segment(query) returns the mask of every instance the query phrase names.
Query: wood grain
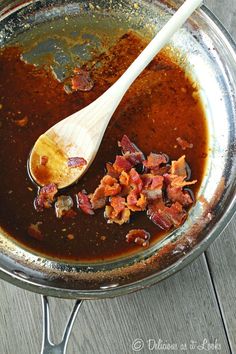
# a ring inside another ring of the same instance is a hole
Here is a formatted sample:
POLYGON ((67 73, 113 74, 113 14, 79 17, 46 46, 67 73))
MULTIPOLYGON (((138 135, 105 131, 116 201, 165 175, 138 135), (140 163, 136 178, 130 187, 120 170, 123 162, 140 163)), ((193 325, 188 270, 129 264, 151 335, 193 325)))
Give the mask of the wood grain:
POLYGON ((207 259, 217 295, 220 308, 223 318, 231 348, 232 348, 234 353, 236 350, 236 335, 235 337, 236 329, 236 282, 236 238, 235 236, 236 220, 234 219, 223 233, 219 239, 211 246, 207 252, 207 259))
MULTIPOLYGON (((235 337, 236 329, 236 232, 235 234, 236 226, 236 217, 234 217, 230 224, 218 239, 214 242, 206 253, 207 259, 217 295, 219 304, 222 314, 229 341, 233 352, 236 352, 236 335, 235 337)), ((232 37, 236 40, 236 1, 218 1, 210 0, 206 2, 216 14, 230 33, 232 37)))
MULTIPOLYGON (((137 338, 144 339, 145 347, 140 353, 149 353, 147 341, 151 339, 160 340, 179 347, 183 344, 190 345, 191 341, 196 341, 200 346, 204 339, 209 343, 218 342, 221 347, 220 353, 230 353, 226 336, 223 329, 222 321, 204 256, 202 256, 190 266, 172 277, 153 287, 130 295, 110 300, 88 301, 83 304, 75 324, 68 348, 68 354, 119 353, 132 353, 132 342, 137 338)), ((0 305, 0 316, 2 320, 0 328, 0 353, 9 354, 33 354, 39 352, 41 337, 41 307, 40 296, 21 290, 1 281, 0 305)), ((62 334, 68 314, 73 302, 55 299, 50 299, 54 325, 54 337, 57 342, 62 334)), ((179 348, 175 353, 184 353, 179 348)))

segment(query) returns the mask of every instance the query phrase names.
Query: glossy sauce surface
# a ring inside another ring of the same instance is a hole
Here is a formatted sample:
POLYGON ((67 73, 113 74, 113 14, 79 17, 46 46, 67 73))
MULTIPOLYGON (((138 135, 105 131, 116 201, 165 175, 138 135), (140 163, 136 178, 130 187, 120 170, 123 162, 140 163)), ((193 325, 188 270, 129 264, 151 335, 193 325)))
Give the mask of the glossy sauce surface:
MULTIPOLYGON (((96 66, 92 61, 87 66, 91 71, 95 86, 90 92, 80 92, 66 93, 63 83, 58 82, 47 68, 38 68, 21 60, 22 49, 18 47, 9 47, 0 51, 0 197, 0 224, 8 233, 23 245, 47 256, 80 261, 118 258, 128 253, 142 250, 136 245, 128 244, 125 240, 125 236, 132 228, 143 228, 151 233, 151 243, 157 242, 163 236, 163 232, 147 218, 146 213, 134 213, 130 223, 121 226, 107 223, 103 215, 104 210, 97 210, 95 216, 85 215, 79 211, 76 217, 72 219, 65 218, 56 219, 54 207, 39 213, 32 206, 38 189, 33 185, 27 173, 27 160, 31 149, 38 136, 44 132, 55 123, 87 105, 104 92, 123 72, 136 57, 145 45, 145 41, 130 31, 123 36, 106 53, 96 57, 96 66), (44 237, 42 241, 35 240, 27 234, 28 225, 40 222, 40 228, 44 237), (27 124, 21 127, 17 121, 25 118, 27 124), (74 239, 68 240, 67 234, 74 234, 74 239)), ((184 154, 192 172, 191 178, 199 180, 194 188, 196 193, 202 180, 207 152, 207 129, 203 109, 195 91, 196 87, 179 67, 166 53, 160 53, 136 81, 125 96, 111 120, 96 158, 89 170, 77 184, 58 194, 74 196, 79 190, 86 189, 89 194, 94 191, 104 174, 105 163, 109 161, 113 162, 116 154, 120 153, 117 143, 125 133, 147 154, 151 152, 165 152, 173 160, 184 154), (176 141, 178 136, 193 144, 193 148, 183 151, 176 141)))

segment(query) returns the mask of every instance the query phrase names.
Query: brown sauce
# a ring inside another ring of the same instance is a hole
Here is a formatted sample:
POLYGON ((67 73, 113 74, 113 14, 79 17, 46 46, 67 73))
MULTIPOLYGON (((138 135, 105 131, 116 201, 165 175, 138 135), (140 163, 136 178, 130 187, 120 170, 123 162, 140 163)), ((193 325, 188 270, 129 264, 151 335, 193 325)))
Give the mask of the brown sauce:
MULTIPOLYGON (((75 92, 69 95, 65 92, 63 84, 58 82, 49 71, 25 63, 20 59, 21 49, 17 47, 8 47, 0 51, 0 197, 0 226, 17 241, 36 252, 63 259, 80 261, 91 260, 101 260, 121 257, 130 252, 138 252, 142 249, 136 245, 128 244, 125 240, 125 235, 133 228, 143 228, 151 233, 151 245, 163 236, 163 232, 147 218, 145 213, 135 213, 130 223, 125 225, 107 224, 103 216, 103 210, 97 210, 95 216, 86 215, 79 212, 74 219, 56 219, 54 207, 39 213, 34 209, 33 204, 37 189, 32 183, 27 173, 27 160, 31 149, 38 136, 44 132, 55 123, 90 103, 110 86, 122 73, 140 52, 145 44, 142 39, 130 33, 125 35, 110 49, 110 53, 99 58, 101 65, 98 69, 92 68, 92 76, 95 82, 94 88, 89 92, 75 92), (44 236, 42 241, 31 238, 27 233, 28 226, 41 221, 40 228, 44 236), (15 121, 23 119, 23 126, 19 126, 15 121), (73 235, 74 239, 68 239, 67 234, 73 235)), ((207 128, 202 106, 194 91, 193 85, 182 70, 163 52, 155 59, 136 81, 125 96, 115 113, 106 132, 97 157, 87 173, 77 184, 59 193, 73 196, 82 189, 93 192, 104 174, 105 162, 114 161, 115 155, 119 153, 117 142, 125 133, 147 154, 151 152, 165 152, 173 160, 184 154, 192 172, 191 178, 199 180, 194 189, 196 193, 202 180, 207 152, 207 128), (178 136, 193 144, 193 148, 183 151, 176 141, 178 136)))

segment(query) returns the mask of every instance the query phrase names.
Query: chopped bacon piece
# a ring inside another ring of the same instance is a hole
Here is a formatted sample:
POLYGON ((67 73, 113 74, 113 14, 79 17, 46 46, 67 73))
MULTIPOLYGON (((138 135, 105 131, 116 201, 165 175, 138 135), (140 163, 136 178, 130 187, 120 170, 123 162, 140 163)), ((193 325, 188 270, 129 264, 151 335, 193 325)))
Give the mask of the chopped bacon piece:
POLYGON ((94 83, 89 72, 79 68, 75 68, 77 69, 74 69, 75 76, 72 79, 72 90, 79 91, 89 91, 93 89, 94 83))
POLYGON ((132 142, 130 140, 126 135, 124 135, 121 140, 122 141, 118 142, 118 146, 121 147, 123 153, 125 158, 130 162, 132 166, 134 166, 141 163, 145 160, 145 157, 142 151, 132 142))
POLYGON ((151 174, 152 173, 156 175, 163 176, 164 174, 168 174, 170 170, 170 166, 171 165, 167 164, 166 165, 159 167, 158 171, 155 170, 151 170, 151 174))
POLYGON ((125 208, 122 212, 121 214, 120 221, 121 224, 126 223, 128 223, 130 219, 130 210, 127 208, 125 208))
POLYGON ((139 199, 137 201, 136 206, 141 209, 141 211, 145 210, 147 205, 147 201, 146 196, 142 193, 141 192, 139 199))
POLYGON ((176 140, 179 145, 182 149, 182 150, 186 150, 187 148, 191 148, 189 149, 193 148, 193 144, 188 142, 188 141, 180 137, 177 137, 176 140))
POLYGON ((126 160, 130 162, 132 166, 135 166, 142 163, 145 159, 145 158, 142 152, 137 152, 129 153, 131 152, 127 152, 122 156, 124 156, 126 160))
POLYGON ((161 229, 168 230, 174 225, 165 213, 165 209, 166 207, 163 201, 161 200, 157 200, 159 201, 149 205, 148 208, 147 214, 152 222, 159 226, 161 229))
POLYGON ((173 202, 178 202, 184 206, 188 206, 192 204, 193 202, 192 196, 191 196, 189 192, 184 190, 180 187, 171 187, 171 185, 170 185, 168 186, 167 187, 167 195, 169 200, 173 202))
POLYGON ((48 157, 46 156, 40 156, 40 165, 45 166, 48 162, 48 157))
POLYGON ((73 201, 71 197, 69 196, 62 195, 58 197, 56 202, 55 203, 55 208, 56 216, 57 218, 61 218, 61 217, 66 215, 73 207, 73 201))
POLYGON ((106 167, 107 173, 108 175, 114 178, 117 178, 118 179, 120 175, 120 173, 115 170, 115 169, 111 163, 106 163, 106 167))
POLYGON ((104 215, 107 220, 108 223, 113 223, 113 222, 118 224, 121 225, 124 223, 125 223, 129 222, 130 216, 130 211, 129 209, 125 207, 124 210, 122 210, 118 217, 112 217, 114 210, 112 206, 108 205, 105 208, 105 210, 104 215))
POLYGON ((149 216, 151 220, 161 228, 167 230, 174 226, 175 227, 179 227, 185 220, 187 216, 187 212, 183 209, 182 205, 178 202, 173 203, 170 207, 165 206, 165 205, 162 200, 157 202, 159 203, 153 203, 155 204, 149 206, 148 213, 149 216))
POLYGON ((120 142, 118 142, 118 146, 122 148, 123 153, 130 152, 136 152, 140 150, 130 141, 130 140, 127 135, 123 135, 123 136, 120 142))
POLYGON ((196 182, 197 184, 197 180, 190 181, 186 181, 184 176, 181 176, 169 174, 165 174, 164 176, 165 182, 167 185, 171 185, 171 187, 183 187, 195 184, 196 182))
POLYGON ((142 190, 143 186, 143 182, 140 175, 139 174, 133 167, 129 172, 125 172, 123 171, 120 176, 119 181, 123 188, 122 190, 122 194, 125 195, 125 194, 128 195, 131 189, 137 191, 135 192, 140 193, 142 190))
POLYGON ((87 162, 84 158, 80 157, 69 157, 67 163, 68 167, 73 168, 81 168, 87 164, 87 162))
POLYGON ((90 200, 92 207, 92 209, 97 209, 102 208, 104 207, 106 203, 105 190, 104 186, 100 184, 96 189, 93 194, 89 195, 90 200))
POLYGON ((160 211, 157 211, 152 214, 151 213, 150 219, 151 221, 162 229, 164 230, 168 230, 174 225, 168 217, 163 210, 158 210, 160 211))
POLYGON ((193 203, 193 199, 189 192, 184 190, 183 191, 183 187, 194 184, 198 181, 197 180, 189 181, 185 181, 185 177, 184 176, 180 176, 168 174, 166 174, 165 176, 164 174, 165 182, 167 186, 166 190, 168 199, 173 202, 178 202, 184 206, 188 206, 192 204, 193 203))
POLYGON ((149 200, 154 200, 162 197, 162 192, 164 177, 156 175, 150 174, 145 174, 141 176, 143 181, 144 186, 142 192, 147 198, 149 200))
POLYGON ((146 168, 150 169, 152 173, 157 174, 158 174, 159 170, 160 169, 162 164, 166 164, 168 161, 168 159, 166 155, 162 154, 150 153, 150 155, 148 155, 147 160, 144 161, 143 164, 146 168))
POLYGON ((57 186, 53 183, 51 183, 41 188, 37 197, 35 198, 34 203, 35 208, 37 211, 41 211, 45 208, 49 208, 51 207, 54 200, 54 197, 58 191, 57 186))
POLYGON ((141 178, 140 176, 134 168, 132 168, 129 173, 130 179, 130 183, 131 187, 139 192, 141 192, 143 187, 143 183, 141 178))
POLYGON ((120 184, 124 186, 129 186, 130 182, 130 176, 127 172, 123 171, 122 171, 120 175, 119 180, 120 184))
POLYGON ((167 207, 167 209, 165 210, 172 222, 174 227, 178 227, 183 224, 183 223, 186 219, 187 215, 187 213, 183 208, 183 207, 180 203, 176 202, 172 204, 171 207, 167 207))
POLYGON ((120 176, 119 181, 119 182, 121 186, 121 190, 120 195, 124 197, 126 197, 129 193, 131 188, 130 185, 130 178, 129 174, 123 171, 120 176))
POLYGON ((138 200, 138 196, 136 191, 134 190, 132 190, 127 197, 127 205, 130 210, 135 211, 139 211, 136 209, 140 209, 136 206, 138 200))
POLYGON ((150 233, 149 233, 143 229, 132 229, 134 230, 130 230, 126 236, 126 240, 129 244, 130 243, 134 242, 140 246, 144 247, 148 247, 149 245, 150 233))
POLYGON ((85 214, 94 215, 94 210, 93 212, 91 202, 88 196, 84 190, 83 190, 76 195, 77 207, 82 210, 85 214))
POLYGON ((115 196, 111 198, 110 203, 111 207, 113 208, 112 217, 112 218, 116 218, 125 208, 126 203, 125 202, 125 198, 119 196, 115 196))
MULTIPOLYGON (((128 152, 133 153, 140 152, 142 153, 140 149, 132 142, 130 140, 127 135, 123 135, 123 136, 120 142, 118 142, 118 146, 121 147, 123 153, 127 153, 128 152)), ((143 156, 144 158, 144 155, 143 156)))
POLYGON ((35 224, 30 224, 27 231, 29 236, 35 239, 40 241, 43 240, 43 235, 39 228, 39 226, 41 223, 42 222, 38 222, 35 224))
POLYGON ((98 209, 104 207, 106 202, 106 197, 118 195, 121 191, 121 187, 116 178, 114 178, 109 175, 105 175, 100 182, 100 184, 95 191, 90 197, 90 201, 92 206, 92 209, 98 209))
POLYGON ((161 186, 162 188, 164 177, 162 176, 155 176, 155 174, 152 178, 152 179, 150 187, 151 190, 160 189, 161 186))
POLYGON ((185 159, 185 155, 182 155, 177 161, 173 160, 171 163, 170 174, 171 174, 184 177, 185 178, 187 177, 186 164, 185 159))
POLYGON ((113 166, 116 171, 120 173, 123 171, 124 171, 128 172, 127 171, 131 170, 132 166, 132 164, 123 156, 118 155, 117 154, 116 159, 113 165, 113 166))
POLYGON ((135 212, 136 211, 142 211, 146 209, 147 201, 145 195, 142 193, 139 194, 136 190, 132 190, 127 197, 127 205, 130 210, 135 212))
POLYGON ((104 185, 104 194, 106 197, 110 196, 114 196, 120 193, 121 191, 121 187, 118 182, 117 179, 112 177, 108 175, 105 175, 100 182, 103 187, 104 185))

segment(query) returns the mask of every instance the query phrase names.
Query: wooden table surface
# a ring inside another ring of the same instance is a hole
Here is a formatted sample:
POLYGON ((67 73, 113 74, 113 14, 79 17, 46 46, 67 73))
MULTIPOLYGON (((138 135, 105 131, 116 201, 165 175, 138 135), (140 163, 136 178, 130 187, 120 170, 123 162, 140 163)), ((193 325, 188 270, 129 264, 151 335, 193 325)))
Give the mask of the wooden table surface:
MULTIPOLYGON (((138 346, 136 339, 142 339, 144 343, 144 348, 138 352, 143 353, 157 352, 162 353, 170 352, 179 353, 236 353, 236 216, 221 235, 209 248, 206 253, 199 257, 195 262, 177 274, 157 285, 134 294, 114 299, 84 302, 75 323, 68 347, 68 354, 92 354, 99 353, 108 354, 133 353, 132 344, 138 346)), ((41 301, 40 296, 17 288, 0 280, 1 287, 0 298, 0 354, 36 354, 40 352, 42 327, 41 301)), ((236 40, 236 0, 208 0, 204 1, 223 23, 230 33, 236 40)), ((73 301, 52 299, 51 304, 54 321, 53 337, 56 341, 60 339, 73 301)))

